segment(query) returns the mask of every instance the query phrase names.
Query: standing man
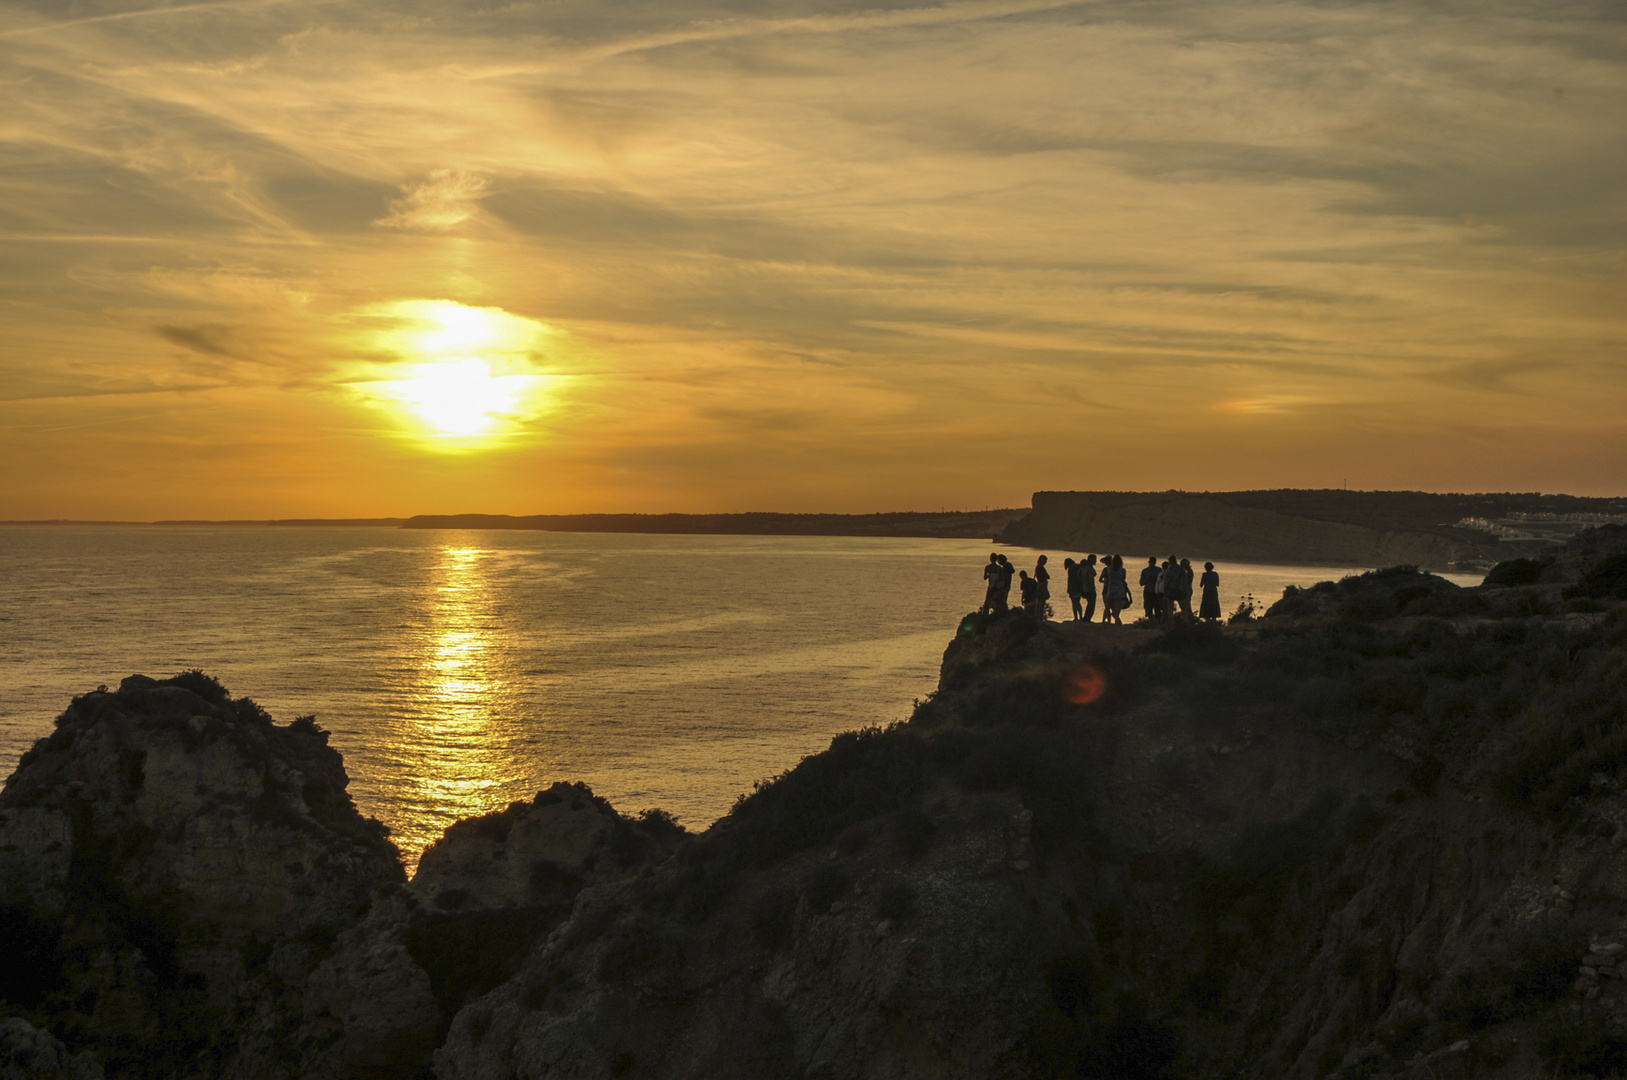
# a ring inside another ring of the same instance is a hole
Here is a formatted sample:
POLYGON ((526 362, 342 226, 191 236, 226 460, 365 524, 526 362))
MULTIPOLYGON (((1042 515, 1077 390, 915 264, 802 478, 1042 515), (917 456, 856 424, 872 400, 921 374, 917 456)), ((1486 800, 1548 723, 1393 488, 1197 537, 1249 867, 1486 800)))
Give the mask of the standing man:
POLYGON ((991 552, 988 563, 983 570, 983 576, 985 583, 985 597, 982 605, 979 610, 980 614, 988 614, 994 610, 995 605, 1000 588, 1001 579, 1003 575, 999 563, 998 554, 991 552))
POLYGON ((1138 581, 1143 594, 1144 617, 1148 620, 1154 620, 1159 616, 1158 587, 1161 574, 1156 555, 1148 558, 1148 565, 1141 570, 1138 581))
POLYGON ((1093 616, 1097 599, 1097 556, 1092 552, 1087 557, 1084 563, 1079 565, 1084 605, 1083 621, 1090 622, 1093 616))
POLYGON ((1003 553, 997 557, 1001 569, 1000 578, 1000 588, 996 600, 995 612, 1000 613, 1006 611, 1009 605, 1009 594, 1015 573, 1015 569, 1003 553))
POLYGON ((1035 590, 1035 603, 1036 621, 1041 622, 1045 621, 1049 597, 1049 584, 1050 575, 1047 568, 1048 557, 1042 553, 1037 559, 1034 577, 1036 583, 1035 590))
POLYGON ((1082 595, 1081 574, 1081 565, 1070 558, 1065 558, 1064 562, 1066 590, 1070 600, 1072 617, 1074 621, 1080 621, 1082 610, 1081 599, 1082 595))

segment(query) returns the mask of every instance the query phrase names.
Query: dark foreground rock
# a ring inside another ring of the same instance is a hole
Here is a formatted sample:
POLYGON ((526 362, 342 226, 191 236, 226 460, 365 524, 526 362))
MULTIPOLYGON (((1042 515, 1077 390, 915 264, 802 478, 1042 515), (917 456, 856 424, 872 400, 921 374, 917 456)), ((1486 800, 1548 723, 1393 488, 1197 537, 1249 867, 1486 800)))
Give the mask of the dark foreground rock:
MULTIPOLYGON (((4 921, 5 1007, 61 1061, 119 1076, 546 1078, 1300 1078, 1604 1077, 1627 1068, 1627 608, 1597 593, 1579 608, 1563 580, 1469 590, 1398 568, 1288 597, 1267 616, 1229 626, 1098 627, 968 615, 945 654, 940 689, 906 724, 851 733, 754 791, 707 833, 689 836, 659 812, 628 819, 580 785, 556 784, 530 801, 451 827, 408 884, 382 830, 351 808, 337 756, 308 720, 281 727, 196 674, 79 698, 0 795, 4 921)), ((1583 581, 1609 554, 1595 551, 1567 580, 1583 581)))
POLYGON ((133 675, 115 692, 99 690, 76 699, 49 736, 27 753, 0 797, 0 996, 5 1006, 115 1077, 410 1077, 420 1074, 465 998, 503 982, 533 942, 568 914, 574 895, 601 873, 625 874, 680 833, 669 825, 626 822, 580 786, 557 785, 530 803, 456 825, 427 854, 411 887, 385 828, 354 809, 340 757, 309 717, 279 727, 249 699, 232 699, 213 679, 192 672, 163 682, 133 675))

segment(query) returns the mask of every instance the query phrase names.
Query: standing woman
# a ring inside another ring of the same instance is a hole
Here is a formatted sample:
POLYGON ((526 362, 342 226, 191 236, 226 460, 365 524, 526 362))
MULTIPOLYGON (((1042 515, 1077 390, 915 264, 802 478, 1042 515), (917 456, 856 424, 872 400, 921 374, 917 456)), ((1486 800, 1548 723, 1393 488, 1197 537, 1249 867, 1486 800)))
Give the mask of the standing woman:
POLYGON ((1202 597, 1199 615, 1202 620, 1218 620, 1221 616, 1221 606, 1218 598, 1219 578, 1212 562, 1204 562, 1205 569, 1200 579, 1202 597))
POLYGON ((1114 624, 1122 625, 1121 612, 1130 605, 1130 597, 1126 574, 1121 556, 1114 554, 1108 574, 1106 605, 1114 624))

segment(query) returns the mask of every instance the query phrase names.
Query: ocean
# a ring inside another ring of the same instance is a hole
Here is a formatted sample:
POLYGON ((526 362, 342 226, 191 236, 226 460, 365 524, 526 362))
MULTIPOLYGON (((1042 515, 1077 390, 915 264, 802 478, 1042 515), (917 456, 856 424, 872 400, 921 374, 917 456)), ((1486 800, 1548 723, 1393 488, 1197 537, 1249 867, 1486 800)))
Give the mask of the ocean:
MULTIPOLYGON (((0 526, 0 751, 9 768, 76 695, 137 672, 159 678, 198 667, 266 708, 280 724, 313 713, 344 756, 358 807, 389 824, 409 863, 454 820, 505 806, 557 780, 582 780, 625 812, 660 806, 693 830, 706 827, 756 782, 784 771, 846 729, 903 720, 936 685, 939 661, 960 617, 980 604, 988 541, 878 538, 681 536, 325 527, 0 526)), ((1308 585, 1362 568, 1221 565, 1222 599, 1228 613, 1246 591, 1269 603, 1288 584, 1308 585)), ((1056 614, 1067 616, 1059 551, 1051 556, 1056 614)), ((1001 548, 1026 569, 1035 552, 1001 548)), ((1478 575, 1449 575, 1461 584, 1477 584, 1478 575)))

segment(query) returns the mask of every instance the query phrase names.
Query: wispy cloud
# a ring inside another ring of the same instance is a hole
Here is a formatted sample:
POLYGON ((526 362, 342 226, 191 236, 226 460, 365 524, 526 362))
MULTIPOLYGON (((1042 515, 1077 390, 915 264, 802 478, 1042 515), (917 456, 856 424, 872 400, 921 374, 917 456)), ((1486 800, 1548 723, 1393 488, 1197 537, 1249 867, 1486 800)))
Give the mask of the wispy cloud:
MULTIPOLYGON (((1441 3, 976 0, 943 4, 713 2, 649 5, 267 0, 119 10, 95 0, 65 19, 44 1, 0 5, 0 237, 0 378, 31 402, 124 386, 213 386, 116 430, 120 453, 162 461, 177 428, 222 444, 210 467, 254 477, 268 498, 311 499, 319 484, 264 480, 280 471, 364 478, 372 512, 432 510, 412 447, 331 389, 355 355, 354 312, 424 298, 546 323, 561 333, 537 359, 557 405, 494 453, 488 480, 446 482, 495 509, 666 508, 699 495, 747 506, 800 490, 860 504, 1021 500, 1033 487, 1090 485, 1067 462, 1121 455, 1115 486, 1313 483, 1328 468, 1362 485, 1609 488, 1620 482, 1602 463, 1627 450, 1621 243, 1627 235, 1627 19, 1610 3, 1441 3), (1428 434, 1444 415, 1508 434, 1471 460, 1428 434), (1592 460, 1573 443, 1582 430, 1607 444, 1592 460), (314 432, 308 444, 259 432, 314 432)), ((52 491, 95 491, 84 454, 42 432, 75 420, 15 399, 0 414, 0 459, 60 462, 52 491)), ((252 516, 311 512, 290 502, 252 516)))
POLYGON ((445 230, 467 221, 475 212, 478 201, 485 195, 488 186, 485 178, 458 169, 439 169, 431 172, 425 180, 410 186, 402 197, 391 201, 389 215, 376 223, 388 228, 415 230, 445 230))

